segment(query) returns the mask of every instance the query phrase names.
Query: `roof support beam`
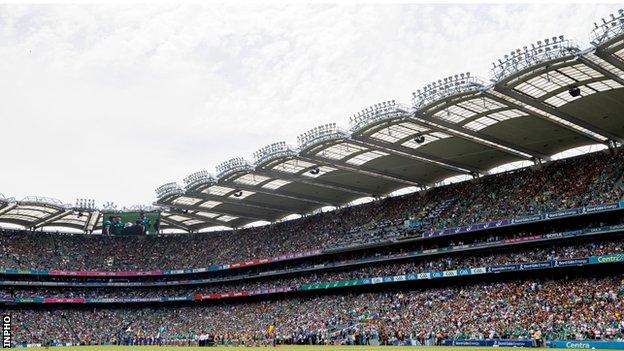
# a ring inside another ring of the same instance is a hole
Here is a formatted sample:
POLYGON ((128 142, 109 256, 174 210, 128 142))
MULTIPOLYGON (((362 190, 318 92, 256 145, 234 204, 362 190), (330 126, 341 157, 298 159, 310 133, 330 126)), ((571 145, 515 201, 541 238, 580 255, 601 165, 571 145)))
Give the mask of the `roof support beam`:
POLYGON ((416 112, 413 117, 419 121, 426 121, 424 124, 428 127, 444 133, 451 134, 457 137, 492 148, 505 153, 528 160, 532 157, 543 159, 549 159, 550 156, 530 150, 525 148, 499 139, 494 137, 484 135, 480 133, 469 130, 468 129, 440 119, 434 119, 428 115, 416 112), (444 128, 437 127, 442 125, 444 128))
POLYGON ((260 186, 249 186, 245 184, 238 183, 231 181, 220 182, 220 183, 229 187, 234 187, 238 189, 279 197, 291 199, 292 200, 304 202, 322 206, 334 206, 335 204, 330 203, 325 200, 307 195, 297 194, 285 191, 280 191, 269 189, 263 188, 260 186))
MULTIPOLYGON (((218 185, 228 187, 232 187, 232 191, 221 195, 222 201, 225 203, 236 205, 240 204, 242 201, 245 201, 245 205, 249 205, 255 207, 259 209, 267 209, 272 210, 278 212, 286 212, 291 210, 286 208, 281 207, 277 207, 273 204, 269 204, 252 200, 247 197, 237 200, 236 197, 232 198, 232 196, 242 190, 246 190, 247 188, 246 186, 245 189, 241 188, 234 187, 233 184, 227 184, 224 180, 218 185), (224 201, 223 200, 228 200, 224 201)), ((244 183, 239 185, 244 186, 244 183)))
POLYGON ((357 195, 368 196, 373 195, 363 190, 349 186, 341 185, 337 185, 333 183, 325 181, 315 178, 311 178, 307 177, 297 174, 293 174, 272 169, 261 168, 257 167, 255 171, 257 173, 272 177, 299 183, 320 187, 337 191, 349 193, 357 195))
POLYGON ((99 220, 102 216, 102 213, 98 211, 94 211, 90 212, 89 217, 87 220, 83 229, 85 233, 92 233, 95 228, 96 227, 99 220))
POLYGON ((622 70, 624 70, 624 62, 621 61, 611 55, 611 52, 608 52, 600 49, 596 49, 595 54, 597 56, 616 67, 622 70))
MULTIPOLYGON (((240 211, 236 210, 231 210, 217 209, 218 205, 214 207, 210 208, 201 207, 200 205, 192 205, 194 206, 187 205, 168 203, 160 203, 159 206, 167 206, 173 208, 178 208, 191 211, 200 211, 216 213, 223 215, 235 216, 252 220, 265 220, 267 218, 251 214, 243 210, 240 211)), ((206 194, 200 195, 198 193, 197 197, 201 197, 205 200, 213 200, 218 201, 214 199, 216 198, 206 194), (205 198, 201 196, 206 196, 205 198)), ((244 207, 248 207, 256 209, 258 208, 254 206, 245 206, 241 203, 237 203, 234 205, 240 205, 244 207)), ((266 216, 273 216, 267 213, 266 216)), ((205 218, 200 216, 198 219, 205 218)))
POLYGON ((481 98, 489 97, 481 91, 471 94, 465 95, 459 98, 455 98, 443 105, 430 109, 415 112, 412 117, 417 120, 422 120, 431 122, 439 126, 435 126, 425 125, 435 130, 487 146, 508 154, 526 159, 535 158, 546 159, 550 156, 526 149, 518 145, 512 144, 491 136, 485 135, 479 132, 464 128, 463 125, 482 117, 494 113, 509 110, 509 104, 499 99, 495 100, 505 106, 482 112, 463 106, 461 107, 474 113, 474 116, 462 120, 462 125, 458 125, 441 119, 432 117, 433 114, 463 102, 481 98), (437 127, 441 126, 445 128, 437 127))
POLYGON ((600 81, 608 80, 604 77, 599 77, 601 78, 594 78, 582 81, 578 81, 574 84, 572 84, 569 86, 564 86, 551 91, 541 96, 540 99, 541 101, 545 101, 552 97, 556 96, 564 92, 568 92, 570 87, 570 86, 575 85, 581 86, 597 82, 602 82, 600 81))
MULTIPOLYGON (((237 200, 231 199, 229 196, 237 192, 235 188, 234 190, 222 196, 209 194, 202 192, 193 193, 189 193, 188 196, 199 198, 206 200, 210 200, 232 205, 252 208, 266 213, 270 212, 281 213, 290 211, 289 209, 281 208, 258 202, 245 198, 246 199, 237 200)), ((181 206, 172 202, 171 205, 173 207, 179 207, 181 206)), ((205 208, 206 210, 210 210, 209 208, 205 208)), ((249 217, 247 217, 253 219, 255 218, 249 217)))
POLYGON ((1 209, 0 210, 0 216, 10 211, 16 207, 18 205, 15 203, 10 203, 5 207, 1 209))
MULTIPOLYGON (((495 90, 500 93, 535 108, 555 116, 597 134, 601 135, 606 138, 614 140, 621 141, 621 138, 609 132, 588 123, 573 116, 551 107, 544 103, 517 92, 513 89, 499 86, 495 86, 495 90)), ((589 134, 582 134, 585 136, 591 138, 600 143, 606 142, 589 134)), ((581 133, 581 130, 576 132, 581 133)))
POLYGON ((533 111, 517 103, 510 101, 504 99, 496 95, 489 92, 484 92, 487 97, 499 102, 504 103, 515 109, 517 109, 530 115, 561 127, 562 128, 572 131, 572 132, 585 138, 588 138, 597 142, 602 143, 601 139, 597 139, 590 135, 584 133, 570 126, 558 123, 552 120, 547 117, 533 111))
POLYGON ((26 230, 30 229, 29 224, 30 222, 26 220, 21 219, 13 218, 0 217, 0 223, 8 223, 17 225, 22 226, 26 230))
POLYGON ((49 215, 43 218, 38 221, 36 221, 31 224, 31 228, 36 229, 52 222, 56 220, 61 219, 67 216, 72 213, 71 211, 67 210, 62 212, 49 215))
POLYGON ((624 78, 618 76, 614 74, 608 70, 599 65, 583 56, 579 56, 578 61, 586 65, 602 74, 606 77, 615 81, 620 84, 624 85, 624 78))
POLYGON ((369 138, 364 139, 355 135, 354 138, 358 141, 354 144, 359 144, 371 149, 380 149, 383 151, 397 156, 404 157, 414 160, 430 164, 450 170, 454 172, 466 174, 476 170, 469 167, 457 164, 452 161, 447 160, 430 155, 426 155, 415 150, 402 146, 376 140, 369 138))
POLYGON ((357 167, 350 165, 343 161, 337 160, 333 160, 329 161, 314 155, 300 155, 299 157, 309 162, 325 164, 325 165, 355 173, 358 173, 378 178, 382 178, 391 181, 409 185, 410 186, 415 186, 420 187, 423 185, 418 182, 401 178, 398 177, 379 170, 374 170, 360 166, 357 167))
MULTIPOLYGON (((414 120, 414 122, 419 123, 424 126, 426 126, 431 131, 441 132, 454 136, 456 135, 452 132, 435 124, 435 123, 422 120, 417 120, 419 121, 414 120)), ((483 173, 488 170, 483 169, 479 169, 474 167, 470 167, 468 172, 460 173, 463 174, 468 174, 474 177, 480 174, 484 174, 483 173)), ((409 137, 404 137, 398 140, 395 144, 402 144, 413 138, 413 136, 407 136, 409 137)), ((426 135, 428 133, 422 133, 426 135)), ((439 181, 435 183, 437 185, 439 181)), ((470 140, 472 139, 467 139, 470 140)), ((474 142, 476 141, 471 141, 474 142)))
POLYGON ((163 220, 164 218, 164 221, 177 228, 185 231, 189 233, 193 231, 186 225, 180 222, 165 216, 160 220, 163 220))
MULTIPOLYGON (((200 220, 204 222, 209 223, 220 226, 228 226, 228 222, 221 221, 214 218, 205 217, 191 212, 174 211, 168 210, 169 216, 174 215, 178 215, 186 217, 190 219, 200 220)), ((194 211, 196 212, 201 210, 188 206, 178 207, 183 210, 194 211)), ((229 215, 214 211, 210 211, 212 212, 225 215, 229 215)), ((247 218, 251 220, 256 220, 251 218, 247 218)), ((243 218, 241 215, 237 217, 243 218)))

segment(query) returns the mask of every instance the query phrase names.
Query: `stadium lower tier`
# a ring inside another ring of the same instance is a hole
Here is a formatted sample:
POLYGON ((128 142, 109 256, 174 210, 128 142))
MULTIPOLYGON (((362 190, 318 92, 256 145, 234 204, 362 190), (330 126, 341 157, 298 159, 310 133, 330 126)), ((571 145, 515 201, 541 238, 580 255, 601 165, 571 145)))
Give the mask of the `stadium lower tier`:
POLYGON ((423 344, 436 344, 445 339, 532 339, 541 337, 546 340, 574 340, 591 339, 612 340, 624 338, 624 273, 605 273, 599 278, 583 276, 540 279, 534 278, 461 286, 444 286, 418 290, 386 291, 332 295, 312 295, 261 301, 223 302, 177 307, 143 307, 36 309, 7 309, 3 312, 13 316, 13 343, 28 343, 66 342, 88 344, 156 344, 197 343, 199 339, 214 339, 216 343, 253 345, 274 341, 285 344, 364 344, 376 342, 395 344, 413 340, 423 344))

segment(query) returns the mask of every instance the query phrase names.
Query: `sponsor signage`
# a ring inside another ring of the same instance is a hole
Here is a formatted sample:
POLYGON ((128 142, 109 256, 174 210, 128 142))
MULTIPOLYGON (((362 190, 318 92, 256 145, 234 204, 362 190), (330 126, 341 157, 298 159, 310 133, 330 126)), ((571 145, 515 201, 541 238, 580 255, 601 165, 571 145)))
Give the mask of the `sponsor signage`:
POLYGON ((511 220, 512 224, 520 224, 534 222, 542 220, 545 217, 541 214, 534 214, 536 215, 532 215, 515 218, 511 220))
POLYGON ((611 263, 624 262, 624 253, 618 253, 616 254, 607 255, 599 256, 592 256, 588 259, 590 264, 594 264, 611 263))
POLYGON ((417 275, 417 279, 431 279, 431 273, 427 272, 428 273, 418 273, 417 275))
POLYGON ((587 258, 576 258, 574 259, 570 259, 556 260, 554 264, 556 267, 575 266, 580 265, 584 265, 589 263, 589 259, 587 258))
POLYGON ((624 349, 624 341, 605 341, 583 340, 554 340, 552 341, 547 341, 547 346, 551 348, 579 349, 624 349))
POLYGON ((85 303, 86 299, 84 298, 43 298, 43 303, 85 303))
POLYGON ((515 271, 519 270, 519 266, 515 264, 509 264, 507 265, 500 265, 488 267, 488 272, 493 273, 504 272, 511 271, 515 271))
POLYGON ((524 263, 520 264, 520 269, 522 270, 526 270, 541 269, 553 267, 553 262, 551 261, 543 261, 545 262, 540 262, 524 263))
POLYGON ((469 275, 473 274, 470 268, 462 268, 457 270, 457 274, 461 276, 465 275, 469 275))
POLYGON ((569 209, 552 212, 545 213, 545 218, 548 219, 552 219, 556 218, 572 216, 577 214, 582 213, 582 209, 576 208, 572 209, 569 209))
POLYGON ((477 268, 472 268, 471 270, 471 274, 485 274, 487 272, 487 268, 485 267, 481 267, 477 268))
POLYGON ((584 207, 583 209, 583 213, 588 213, 601 212, 614 210, 620 208, 620 204, 618 203, 614 203, 612 204, 602 204, 584 207))
POLYGON ((534 347, 534 343, 533 340, 527 339, 454 339, 449 339, 447 340, 443 340, 442 345, 445 346, 465 346, 488 347, 534 347))
POLYGON ((406 281, 407 279, 406 275, 397 275, 399 276, 394 276, 393 279, 394 282, 406 281))

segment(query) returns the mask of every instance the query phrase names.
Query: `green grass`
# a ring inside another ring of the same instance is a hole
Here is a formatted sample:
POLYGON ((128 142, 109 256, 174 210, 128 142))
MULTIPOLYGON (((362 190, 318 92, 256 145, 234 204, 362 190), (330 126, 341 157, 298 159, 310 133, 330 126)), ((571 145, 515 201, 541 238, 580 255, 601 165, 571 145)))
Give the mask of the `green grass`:
MULTIPOLYGON (((53 351, 59 350, 76 351, 163 351, 167 350, 190 351, 207 351, 216 349, 223 350, 231 349, 240 350, 256 350, 297 351, 324 351, 328 350, 332 351, 377 351, 381 350, 388 351, 396 350, 433 351, 478 351, 482 350, 511 351, 509 350, 519 351, 519 348, 505 347, 460 347, 450 346, 446 347, 440 346, 403 346, 399 347, 389 346, 296 346, 258 347, 228 347, 224 346, 212 347, 161 346, 74 346, 70 347, 53 347, 49 349, 53 351)), ((557 349, 547 349, 550 350, 559 350, 557 349)))

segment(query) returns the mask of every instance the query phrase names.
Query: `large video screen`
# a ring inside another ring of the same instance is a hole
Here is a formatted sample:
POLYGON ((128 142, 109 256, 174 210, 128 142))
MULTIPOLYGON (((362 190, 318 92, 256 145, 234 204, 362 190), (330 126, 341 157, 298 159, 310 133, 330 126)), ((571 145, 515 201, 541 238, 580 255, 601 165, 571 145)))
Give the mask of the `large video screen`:
POLYGON ((108 235, 144 235, 157 234, 160 229, 160 212, 117 212, 113 213, 103 213, 103 234, 108 235))

